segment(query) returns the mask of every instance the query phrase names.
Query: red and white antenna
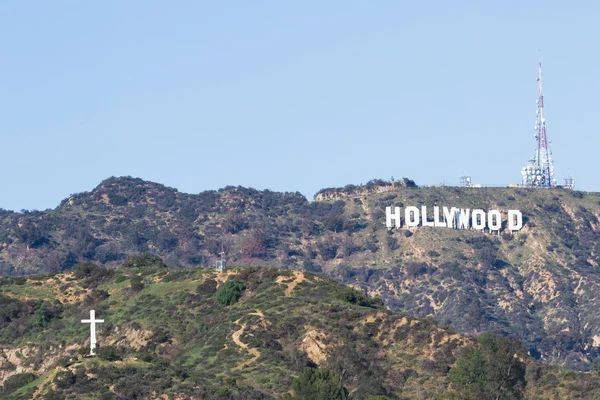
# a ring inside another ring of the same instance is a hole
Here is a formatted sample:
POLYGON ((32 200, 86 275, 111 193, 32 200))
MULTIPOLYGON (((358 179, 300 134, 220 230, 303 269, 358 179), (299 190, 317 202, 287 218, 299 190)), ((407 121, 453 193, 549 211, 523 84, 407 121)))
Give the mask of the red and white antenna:
POLYGON ((554 175, 554 171, 552 155, 546 129, 546 121, 544 109, 544 100, 542 80, 542 64, 540 55, 538 66, 538 93, 535 128, 535 137, 537 146, 534 156, 522 170, 523 180, 523 185, 529 187, 552 188, 556 187, 556 181, 554 175))

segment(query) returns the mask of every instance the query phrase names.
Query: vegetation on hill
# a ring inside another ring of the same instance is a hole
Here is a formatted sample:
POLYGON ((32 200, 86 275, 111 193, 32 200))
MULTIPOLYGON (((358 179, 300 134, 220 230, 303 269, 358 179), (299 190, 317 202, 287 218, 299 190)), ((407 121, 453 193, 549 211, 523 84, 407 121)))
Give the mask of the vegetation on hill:
POLYGON ((385 310, 381 302, 331 280, 308 273, 270 268, 236 268, 219 274, 205 269, 166 268, 155 257, 130 258, 120 268, 110 269, 89 264, 77 265, 72 272, 2 280, 0 287, 3 314, 0 320, 0 378, 2 399, 147 399, 167 395, 179 398, 216 399, 423 399, 440 398, 549 399, 556 398, 591 399, 600 394, 600 377, 595 373, 577 373, 545 365, 527 357, 519 342, 492 335, 475 340, 438 325, 431 318, 421 319, 385 310), (96 357, 89 357, 89 325, 80 323, 90 309, 106 322, 97 326, 99 347, 96 357), (222 297, 219 293, 236 293, 222 297))
MULTIPOLYGON (((130 255, 146 253, 161 257, 166 265, 192 267, 213 265, 221 249, 225 250, 228 261, 237 265, 267 265, 317 273, 350 285, 382 299, 388 309, 407 312, 420 317, 430 316, 460 332, 475 334, 494 332, 518 338, 532 357, 558 365, 585 371, 600 363, 600 309, 597 305, 600 279, 600 198, 598 194, 564 190, 538 190, 518 188, 494 188, 416 187, 408 180, 393 185, 379 180, 366 185, 321 191, 323 201, 310 202, 299 193, 280 193, 235 187, 195 194, 185 194, 161 185, 132 178, 109 178, 92 191, 71 196, 53 210, 18 213, 0 211, 0 275, 15 276, 70 270, 76 263, 91 262, 108 266, 119 266, 130 255), (505 231, 498 235, 482 232, 423 227, 388 231, 385 226, 385 206, 445 206, 505 210, 518 209, 524 213, 525 227, 515 235, 505 231)), ((133 282, 132 291, 141 289, 145 282, 133 282)), ((56 312, 48 303, 48 313, 56 312)))

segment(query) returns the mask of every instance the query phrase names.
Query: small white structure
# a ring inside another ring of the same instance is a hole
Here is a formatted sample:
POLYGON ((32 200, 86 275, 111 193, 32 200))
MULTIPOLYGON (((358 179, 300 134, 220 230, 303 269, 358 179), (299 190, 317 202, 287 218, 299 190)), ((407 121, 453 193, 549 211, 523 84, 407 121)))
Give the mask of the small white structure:
POLYGON ((471 187, 472 185, 471 176, 466 176, 466 175, 460 177, 460 186, 463 187, 471 187))
POLYGON ((89 323, 90 325, 90 354, 91 356, 95 355, 94 351, 96 347, 96 323, 102 323, 105 321, 100 319, 95 319, 95 310, 90 310, 90 319, 85 319, 81 320, 81 323, 89 323))
POLYGON ((564 188, 569 189, 574 189, 575 182, 573 178, 571 177, 564 179, 565 183, 564 188))
POLYGON ((222 272, 225 270, 226 266, 226 261, 224 257, 225 253, 223 250, 219 253, 221 259, 216 261, 216 271, 218 272, 222 272))

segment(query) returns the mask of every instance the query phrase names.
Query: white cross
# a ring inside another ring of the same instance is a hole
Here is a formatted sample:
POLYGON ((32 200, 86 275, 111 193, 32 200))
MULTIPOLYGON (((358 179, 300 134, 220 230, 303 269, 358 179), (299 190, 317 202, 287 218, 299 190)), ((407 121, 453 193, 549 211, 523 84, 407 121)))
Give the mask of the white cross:
POLYGON ((103 323, 104 321, 105 320, 95 319, 95 310, 90 310, 90 319, 85 319, 81 320, 81 323, 89 323, 90 325, 90 355, 95 355, 94 351, 96 347, 96 323, 103 323))

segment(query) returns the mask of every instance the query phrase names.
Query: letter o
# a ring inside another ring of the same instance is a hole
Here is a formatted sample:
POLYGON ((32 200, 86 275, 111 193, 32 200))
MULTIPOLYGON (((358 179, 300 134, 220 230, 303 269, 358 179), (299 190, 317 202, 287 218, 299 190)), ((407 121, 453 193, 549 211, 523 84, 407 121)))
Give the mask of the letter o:
POLYGON ((405 217, 406 225, 409 227, 415 227, 419 225, 420 219, 420 213, 418 208, 414 206, 409 206, 405 208, 405 217))
POLYGON ((498 231, 501 229, 502 223, 500 211, 496 210, 492 210, 488 212, 488 228, 492 231, 498 231))
POLYGON ((472 225, 474 229, 479 230, 484 230, 486 226, 486 215, 484 211, 480 209, 476 209, 472 211, 472 225))

